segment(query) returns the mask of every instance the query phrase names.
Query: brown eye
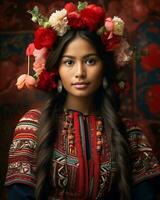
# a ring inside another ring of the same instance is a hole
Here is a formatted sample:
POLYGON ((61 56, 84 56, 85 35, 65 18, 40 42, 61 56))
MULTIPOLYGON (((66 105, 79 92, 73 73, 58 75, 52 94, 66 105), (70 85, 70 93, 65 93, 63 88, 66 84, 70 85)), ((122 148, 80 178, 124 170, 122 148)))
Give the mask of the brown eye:
POLYGON ((72 66, 74 63, 75 62, 71 59, 67 59, 63 61, 63 64, 67 66, 72 66))
POLYGON ((87 58, 85 61, 86 64, 91 66, 96 64, 97 60, 96 58, 87 58))

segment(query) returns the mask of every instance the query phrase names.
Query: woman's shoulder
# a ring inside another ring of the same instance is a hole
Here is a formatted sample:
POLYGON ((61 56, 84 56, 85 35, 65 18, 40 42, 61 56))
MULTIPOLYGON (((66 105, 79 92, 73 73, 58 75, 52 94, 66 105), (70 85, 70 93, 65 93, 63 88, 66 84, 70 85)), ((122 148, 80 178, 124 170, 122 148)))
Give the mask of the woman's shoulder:
POLYGON ((125 129, 128 134, 131 134, 135 132, 142 132, 142 128, 139 124, 137 120, 127 117, 123 117, 125 118, 122 118, 122 122, 125 129))
POLYGON ((24 148, 35 149, 35 148, 37 144, 37 133, 39 121, 39 118, 41 113, 39 110, 35 109, 30 109, 32 110, 27 111, 20 119, 15 129, 11 146, 10 147, 10 152, 14 152, 18 149, 19 150, 24 148))
POLYGON ((27 134, 34 135, 38 128, 39 121, 40 115, 41 114, 40 110, 36 109, 32 109, 28 111, 20 118, 20 119, 15 129, 14 138, 18 137, 22 138, 24 134, 26 136, 27 134))
POLYGON ((21 122, 22 121, 31 121, 38 122, 41 112, 40 110, 36 109, 31 109, 27 111, 22 117, 19 121, 21 122))
POLYGON ((129 147, 131 154, 132 168, 132 172, 133 180, 135 184, 152 178, 160 175, 160 163, 159 163, 155 147, 153 140, 154 135, 150 133, 146 123, 144 120, 138 119, 125 118, 124 120, 123 120, 126 127, 128 137, 128 141, 129 147))
POLYGON ((8 169, 6 177, 6 185, 11 185, 15 183, 19 183, 26 184, 32 186, 36 185, 35 184, 35 174, 34 176, 35 171, 36 163, 35 165, 36 157, 36 153, 35 151, 38 143, 37 134, 39 119, 41 113, 38 109, 33 109, 26 112, 19 121, 15 129, 15 130, 9 152, 8 167, 8 169))

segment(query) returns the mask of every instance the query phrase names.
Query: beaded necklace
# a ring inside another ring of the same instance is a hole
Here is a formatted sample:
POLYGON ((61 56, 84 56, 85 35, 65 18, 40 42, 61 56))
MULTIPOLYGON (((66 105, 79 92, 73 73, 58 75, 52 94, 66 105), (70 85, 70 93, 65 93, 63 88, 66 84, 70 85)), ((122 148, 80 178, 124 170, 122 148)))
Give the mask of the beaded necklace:
MULTIPOLYGON (((72 156, 76 156, 78 159, 78 192, 73 195, 72 198, 77 200, 80 199, 95 199, 98 195, 98 199, 103 193, 104 189, 106 190, 106 186, 110 179, 110 173, 107 172, 106 169, 100 167, 104 166, 104 163, 100 163, 104 160, 104 155, 102 157, 101 155, 105 147, 109 152, 108 146, 104 145, 104 127, 102 118, 98 116, 90 115, 85 116, 81 113, 77 111, 69 110, 65 110, 63 116, 62 133, 64 140, 64 150, 66 158, 64 163, 66 171, 66 181, 70 178, 67 174, 68 173, 67 168, 67 161, 68 157, 72 156), (90 128, 89 129, 89 138, 91 144, 90 146, 91 156, 92 158, 88 160, 87 157, 87 150, 83 147, 87 147, 86 138, 82 134, 83 127, 85 120, 89 121, 90 128), (94 180, 92 184, 90 183, 94 180), (106 171, 106 173, 103 172, 106 171)), ((107 163, 111 162, 110 161, 110 154, 108 154, 108 158, 104 161, 108 160, 107 163)), ((67 181, 66 184, 67 187, 67 181)), ((106 136, 105 139, 106 141, 106 136)))

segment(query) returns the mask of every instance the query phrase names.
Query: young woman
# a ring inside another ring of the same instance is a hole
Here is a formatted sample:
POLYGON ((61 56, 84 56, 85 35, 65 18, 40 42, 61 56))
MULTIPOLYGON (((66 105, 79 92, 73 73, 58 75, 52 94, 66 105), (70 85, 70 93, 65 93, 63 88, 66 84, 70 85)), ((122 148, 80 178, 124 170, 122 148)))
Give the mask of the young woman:
MULTIPOLYGON (((73 3, 68 3, 65 7, 67 14, 57 12, 58 19, 61 19, 59 24, 50 18, 49 22, 54 24, 52 32, 47 26, 38 30, 35 35, 34 45, 27 50, 27 54, 34 55, 36 58, 34 65, 36 83, 29 75, 25 75, 25 79, 17 81, 20 89, 23 83, 28 87, 36 86, 38 88, 48 91, 50 96, 42 111, 32 110, 25 114, 18 124, 10 151, 9 166, 6 180, 6 184, 8 189, 9 199, 48 199, 118 199, 129 200, 131 197, 130 185, 131 181, 131 177, 130 173, 131 167, 130 157, 128 153, 128 136, 122 124, 118 118, 117 111, 118 105, 113 97, 112 84, 114 80, 115 65, 113 48, 118 49, 121 44, 122 21, 118 18, 118 28, 110 17, 105 19, 105 12, 101 7, 94 4, 88 5, 83 3, 77 8, 73 3), (104 18, 106 23, 105 28, 101 29, 104 18), (47 38, 42 34, 47 30, 47 38), (52 46, 48 42, 46 46, 46 40, 51 41, 52 46), (45 46, 42 40, 45 38, 45 46), (55 38, 55 30, 57 34, 55 38), (116 33, 116 28, 119 29, 116 33), (87 9, 87 16, 85 12, 87 9)), ((134 127, 128 127, 130 137, 140 134, 140 128, 134 127)), ((40 15, 36 15, 38 21, 40 15)))

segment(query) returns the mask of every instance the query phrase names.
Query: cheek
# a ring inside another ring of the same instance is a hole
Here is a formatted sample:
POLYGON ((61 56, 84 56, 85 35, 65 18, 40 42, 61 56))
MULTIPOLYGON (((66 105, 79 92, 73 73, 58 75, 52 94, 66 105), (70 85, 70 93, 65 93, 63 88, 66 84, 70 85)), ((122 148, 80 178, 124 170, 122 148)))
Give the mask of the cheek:
POLYGON ((65 82, 65 81, 67 78, 66 79, 67 75, 66 71, 62 66, 59 70, 59 75, 61 80, 65 82))
POLYGON ((71 73, 67 71, 63 68, 60 68, 59 71, 60 78, 62 82, 63 87, 67 90, 67 88, 71 86, 71 73))
POLYGON ((68 76, 67 77, 67 73, 65 76, 61 75, 60 74, 60 78, 64 87, 68 85, 69 85, 69 80, 70 80, 68 76))

